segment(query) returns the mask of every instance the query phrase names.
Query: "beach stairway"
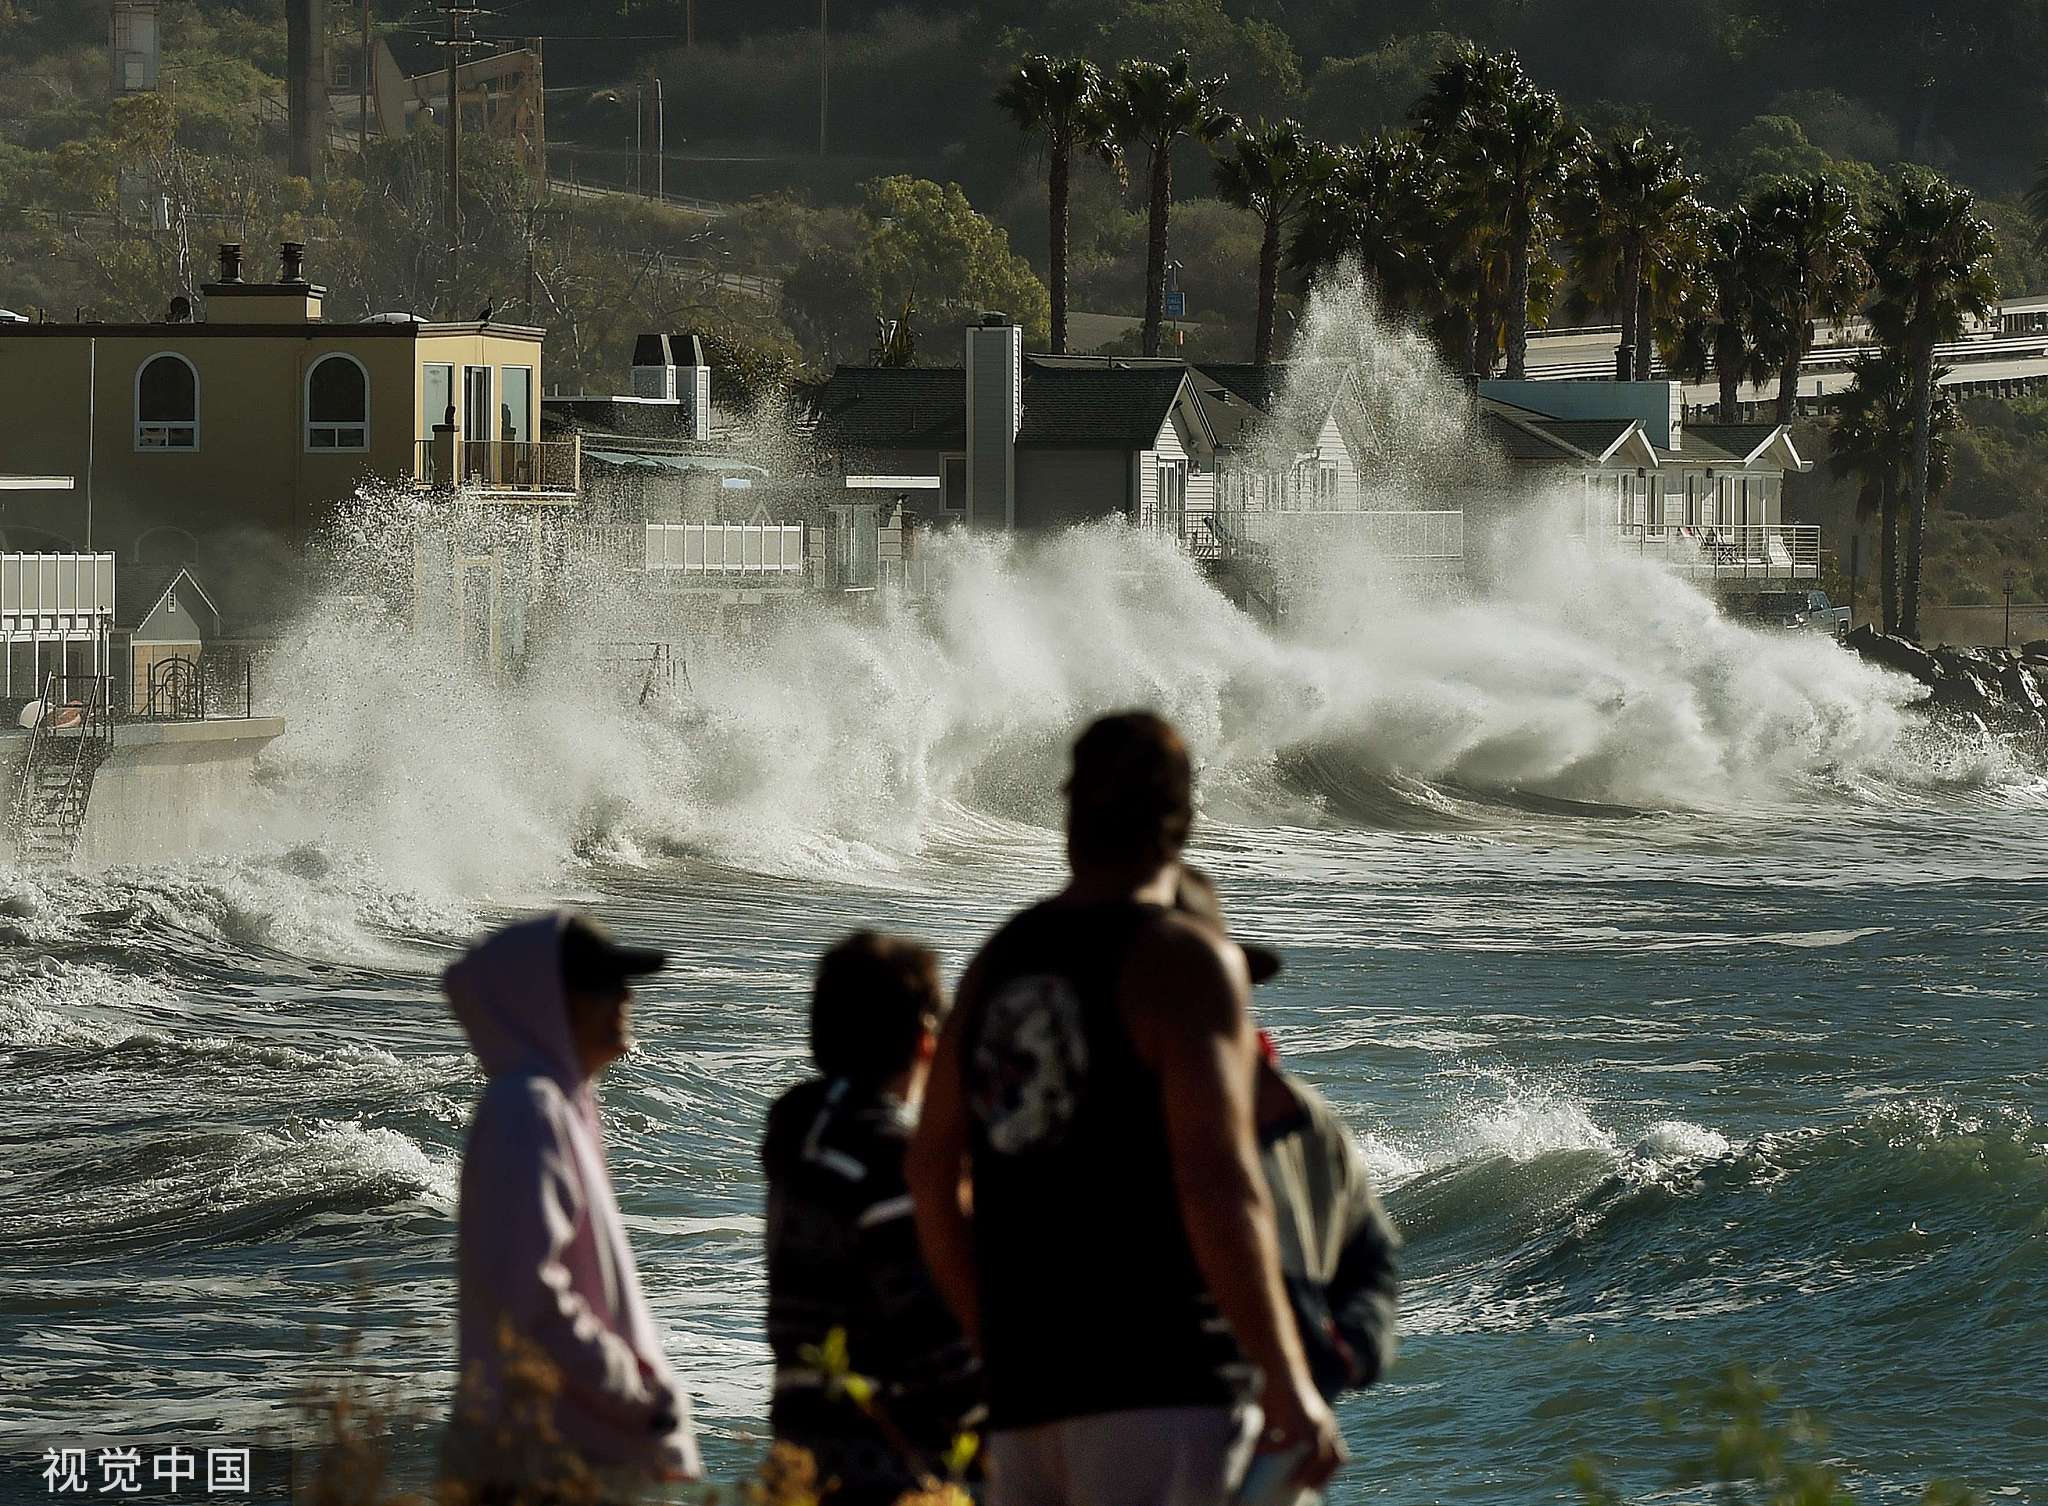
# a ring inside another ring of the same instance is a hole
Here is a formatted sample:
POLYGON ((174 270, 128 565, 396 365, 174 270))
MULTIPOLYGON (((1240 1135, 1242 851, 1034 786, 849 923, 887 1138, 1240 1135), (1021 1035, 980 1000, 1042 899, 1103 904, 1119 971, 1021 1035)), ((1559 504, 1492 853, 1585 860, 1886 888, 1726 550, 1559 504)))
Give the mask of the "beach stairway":
POLYGON ((74 857, 89 805, 94 777, 110 746, 111 732, 101 684, 95 680, 90 687, 64 699, 54 682, 41 703, 45 710, 36 723, 16 777, 8 824, 18 862, 26 864, 63 866, 74 857))

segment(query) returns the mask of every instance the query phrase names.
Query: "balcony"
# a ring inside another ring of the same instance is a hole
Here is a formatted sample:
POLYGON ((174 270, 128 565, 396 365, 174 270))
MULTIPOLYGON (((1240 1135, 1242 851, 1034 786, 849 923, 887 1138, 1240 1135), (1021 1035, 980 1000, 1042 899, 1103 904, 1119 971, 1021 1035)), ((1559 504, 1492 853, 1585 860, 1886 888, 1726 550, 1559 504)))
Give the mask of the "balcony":
POLYGON ((1768 581, 1816 580, 1820 572, 1820 529, 1813 525, 1678 526, 1633 524, 1612 526, 1608 535, 1614 548, 1650 559, 1689 579, 1768 581))
POLYGON ((1387 562, 1453 562, 1463 559, 1463 512, 1458 510, 1252 511, 1237 508, 1189 517, 1187 536, 1190 549, 1199 558, 1209 560, 1269 556, 1275 553, 1362 551, 1387 562))
POLYGON ((548 506, 572 505, 580 498, 581 437, 561 441, 427 439, 418 441, 416 479, 422 486, 459 491, 466 499, 491 502, 520 502, 548 506))

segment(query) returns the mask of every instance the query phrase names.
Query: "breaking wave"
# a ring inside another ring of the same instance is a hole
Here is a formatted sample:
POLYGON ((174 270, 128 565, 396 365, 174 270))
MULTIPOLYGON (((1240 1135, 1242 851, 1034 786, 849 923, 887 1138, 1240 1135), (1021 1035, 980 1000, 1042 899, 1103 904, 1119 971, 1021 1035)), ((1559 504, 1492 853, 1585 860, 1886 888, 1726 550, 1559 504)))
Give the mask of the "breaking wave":
POLYGON ((1430 1278, 1410 1293, 1406 1309, 1413 1332, 1516 1330, 1571 1319, 1678 1319, 1738 1311, 1825 1292, 1837 1311, 1876 1322, 1897 1318, 1904 1300, 1916 1322, 1973 1315, 1991 1329, 2048 1276, 2042 1207, 2048 1200, 2048 1126, 2009 1105, 1978 1111, 1935 1098, 1901 1100, 1858 1115, 1736 1143, 1703 1124, 1662 1119, 1628 1134, 1599 1124, 1591 1110, 1567 1096, 1516 1090, 1453 1121, 1437 1146, 1417 1154, 1367 1141, 1378 1171, 1393 1187, 1388 1202, 1409 1238, 1431 1250, 1430 1278))

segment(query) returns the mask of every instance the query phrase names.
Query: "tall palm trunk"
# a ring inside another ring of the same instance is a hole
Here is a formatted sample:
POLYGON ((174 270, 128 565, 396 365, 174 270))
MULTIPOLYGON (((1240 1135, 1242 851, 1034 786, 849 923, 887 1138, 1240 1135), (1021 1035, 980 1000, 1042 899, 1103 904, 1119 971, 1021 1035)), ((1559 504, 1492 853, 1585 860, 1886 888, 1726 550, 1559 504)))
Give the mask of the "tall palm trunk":
POLYGON ((1879 562, 1881 615, 1884 632, 1889 635, 1898 630, 1898 575, 1897 566, 1898 506, 1894 478, 1888 474, 1880 478, 1880 521, 1879 562))
POLYGON ((1628 367, 1624 369, 1620 352, 1617 353, 1616 381, 1626 379, 1632 373, 1639 328, 1639 312, 1643 274, 1643 257, 1640 242, 1632 238, 1625 254, 1623 271, 1624 301, 1621 313, 1620 346, 1627 353, 1628 367))
POLYGON ((1525 378, 1528 321, 1531 243, 1533 239, 1533 221, 1527 206, 1517 206, 1510 234, 1506 322, 1507 380, 1521 380, 1525 378))
POLYGON ((1723 319, 1716 329, 1714 366, 1719 389, 1719 418, 1722 423, 1731 424, 1739 420, 1743 349, 1740 329, 1732 319, 1723 319))
POLYGON ((1273 359, 1275 312, 1281 245, 1281 212, 1277 203, 1265 210, 1259 267, 1258 296, 1254 359, 1258 366, 1268 366, 1273 359))
POLYGON ((1913 445, 1908 478, 1906 559, 1902 590, 1900 630, 1905 637, 1917 641, 1920 636, 1919 603, 1928 489, 1933 389, 1933 341, 1916 333, 1913 351, 1913 445))
POLYGON ((1647 275, 1639 280, 1638 303, 1636 315, 1637 343, 1634 350, 1634 380, 1649 381, 1653 371, 1655 347, 1651 315, 1651 286, 1647 275))
POLYGON ((1164 143, 1153 151, 1150 165, 1149 224, 1144 323, 1142 334, 1142 354, 1155 358, 1160 352, 1164 306, 1165 274, 1168 255, 1168 225, 1171 195, 1171 143, 1164 143))
POLYGON ((1049 211, 1050 341, 1053 354, 1065 354, 1068 343, 1068 250, 1069 246, 1071 143, 1055 132, 1050 142, 1049 159, 1049 211))
POLYGON ((1775 421, 1780 424, 1787 424, 1793 421, 1796 401, 1799 373, 1806 351, 1805 326, 1802 322, 1798 330, 1788 336, 1789 344, 1780 372, 1775 421))

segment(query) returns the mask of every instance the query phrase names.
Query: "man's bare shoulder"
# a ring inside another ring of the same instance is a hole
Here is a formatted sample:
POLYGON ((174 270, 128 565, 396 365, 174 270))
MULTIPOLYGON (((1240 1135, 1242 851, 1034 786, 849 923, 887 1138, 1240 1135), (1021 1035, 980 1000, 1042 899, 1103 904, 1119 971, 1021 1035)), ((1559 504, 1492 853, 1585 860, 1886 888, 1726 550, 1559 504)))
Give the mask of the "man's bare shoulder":
POLYGON ((1248 1005, 1249 977, 1242 951, 1208 926, 1178 911, 1162 911, 1135 936, 1123 975, 1122 994, 1130 1025, 1141 1039, 1163 1030, 1230 1033, 1236 1028, 1248 1005))

